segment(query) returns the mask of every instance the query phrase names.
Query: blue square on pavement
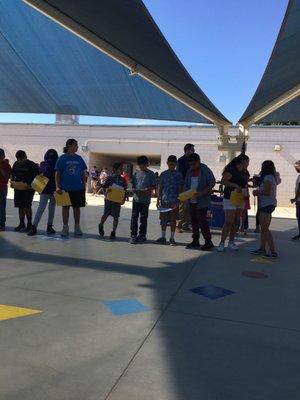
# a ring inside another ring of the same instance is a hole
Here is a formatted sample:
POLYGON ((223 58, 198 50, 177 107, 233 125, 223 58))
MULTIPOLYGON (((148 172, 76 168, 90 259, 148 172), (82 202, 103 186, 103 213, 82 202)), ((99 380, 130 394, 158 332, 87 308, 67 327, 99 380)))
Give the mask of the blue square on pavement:
POLYGON ((215 299, 229 295, 234 294, 235 292, 219 287, 217 287, 213 285, 207 285, 209 286, 197 287, 199 288, 190 289, 190 291, 196 294, 201 295, 210 299, 215 299))
POLYGON ((135 299, 128 299, 124 300, 111 300, 102 302, 105 304, 105 305, 114 315, 119 316, 136 313, 139 313, 149 311, 149 309, 144 305, 142 303, 135 299))

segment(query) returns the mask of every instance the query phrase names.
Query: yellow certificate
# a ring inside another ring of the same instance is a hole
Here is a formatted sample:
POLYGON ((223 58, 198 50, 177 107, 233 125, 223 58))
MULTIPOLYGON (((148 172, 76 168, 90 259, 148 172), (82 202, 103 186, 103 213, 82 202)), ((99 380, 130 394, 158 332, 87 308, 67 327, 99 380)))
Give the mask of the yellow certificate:
POLYGON ((71 203, 70 197, 68 192, 64 192, 61 194, 57 194, 59 193, 55 192, 54 195, 56 202, 57 206, 69 206, 73 205, 71 203))

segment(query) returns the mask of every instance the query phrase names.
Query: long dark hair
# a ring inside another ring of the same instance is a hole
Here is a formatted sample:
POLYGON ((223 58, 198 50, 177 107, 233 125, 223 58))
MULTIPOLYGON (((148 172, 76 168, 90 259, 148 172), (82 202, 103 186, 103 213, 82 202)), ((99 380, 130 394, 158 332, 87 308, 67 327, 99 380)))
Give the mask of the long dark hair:
POLYGON ((262 163, 261 170, 260 174, 262 181, 264 177, 268 175, 273 175, 276 180, 276 171, 275 166, 272 160, 266 160, 262 163))
POLYGON ((63 147, 63 152, 66 154, 68 152, 68 148, 78 142, 76 141, 78 140, 72 139, 68 139, 64 148, 63 147))
POLYGON ((235 156, 225 167, 223 171, 223 174, 229 170, 230 168, 235 167, 239 164, 243 162, 244 161, 249 161, 249 157, 245 154, 241 153, 243 154, 239 154, 236 158, 235 156))

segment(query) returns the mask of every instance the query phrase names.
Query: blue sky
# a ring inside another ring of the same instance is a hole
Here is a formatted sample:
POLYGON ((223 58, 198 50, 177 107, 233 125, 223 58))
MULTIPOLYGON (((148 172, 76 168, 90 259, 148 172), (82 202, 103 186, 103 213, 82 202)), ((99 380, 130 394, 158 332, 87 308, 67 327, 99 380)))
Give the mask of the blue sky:
MULTIPOLYGON (((237 121, 247 106, 261 78, 273 48, 287 5, 289 0, 144 0, 145 4, 177 55, 193 78, 200 87, 225 116, 233 122, 237 121)), ((0 122, 23 122, 50 123, 54 122, 54 115, 6 114, 0 114, 0 122)), ((88 117, 81 117, 81 123, 94 124, 126 124, 130 123, 145 124, 159 122, 110 118, 88 117)))

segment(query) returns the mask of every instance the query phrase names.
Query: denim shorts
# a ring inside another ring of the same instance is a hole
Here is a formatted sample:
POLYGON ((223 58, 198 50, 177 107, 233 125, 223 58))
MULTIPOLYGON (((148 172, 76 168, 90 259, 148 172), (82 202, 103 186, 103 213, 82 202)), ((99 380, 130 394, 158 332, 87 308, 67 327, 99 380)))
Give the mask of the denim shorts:
POLYGON ((259 208, 259 211, 260 213, 271 214, 273 213, 276 207, 273 205, 269 205, 261 208, 259 208))

